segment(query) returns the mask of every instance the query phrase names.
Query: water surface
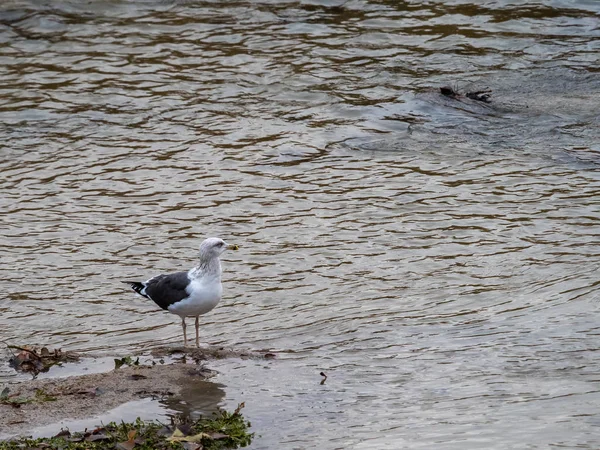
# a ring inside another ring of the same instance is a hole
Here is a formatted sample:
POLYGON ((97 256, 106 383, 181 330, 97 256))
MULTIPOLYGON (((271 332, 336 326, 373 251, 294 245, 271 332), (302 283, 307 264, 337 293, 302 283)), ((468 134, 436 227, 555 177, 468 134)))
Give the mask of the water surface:
MULTIPOLYGON (((220 236, 242 247, 223 256, 225 298, 216 310, 202 318, 201 336, 204 342, 241 348, 268 349, 279 354, 275 361, 225 360, 212 363, 225 393, 219 404, 230 409, 242 401, 258 435, 251 448, 412 449, 598 448, 600 386, 598 281, 600 182, 599 82, 600 8, 596 1, 265 1, 5 1, 0 8, 1 295, 0 337, 2 341, 124 353, 181 340, 180 322, 129 291, 118 281, 191 267, 204 236, 220 236), (492 104, 440 96, 439 86, 452 85, 461 92, 491 88, 492 104), (321 386, 321 370, 329 376, 321 386)), ((8 368, 3 368, 3 380, 14 379, 8 368)))

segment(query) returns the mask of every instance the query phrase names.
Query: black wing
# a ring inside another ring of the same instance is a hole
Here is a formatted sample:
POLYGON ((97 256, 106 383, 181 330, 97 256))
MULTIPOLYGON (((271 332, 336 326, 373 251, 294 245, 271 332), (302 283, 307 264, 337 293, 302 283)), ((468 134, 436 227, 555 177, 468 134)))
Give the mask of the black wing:
POLYGON ((143 283, 144 289, 137 290, 135 286, 131 285, 135 291, 142 295, 144 295, 155 302, 160 307, 166 310, 170 306, 188 297, 186 289, 190 281, 187 272, 179 272, 167 275, 159 275, 143 283))

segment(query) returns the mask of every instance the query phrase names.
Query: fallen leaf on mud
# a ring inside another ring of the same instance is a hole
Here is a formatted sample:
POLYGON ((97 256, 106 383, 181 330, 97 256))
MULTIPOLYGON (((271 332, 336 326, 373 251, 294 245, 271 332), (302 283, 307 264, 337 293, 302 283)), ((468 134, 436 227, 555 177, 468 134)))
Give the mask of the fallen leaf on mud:
POLYGON ((128 441, 123 442, 116 444, 116 448, 120 450, 132 450, 135 446, 135 442, 136 430, 130 430, 128 434, 128 441))
POLYGON ((203 448, 203 446, 202 445, 198 443, 188 442, 184 442, 182 446, 183 446, 184 450, 202 450, 203 448))

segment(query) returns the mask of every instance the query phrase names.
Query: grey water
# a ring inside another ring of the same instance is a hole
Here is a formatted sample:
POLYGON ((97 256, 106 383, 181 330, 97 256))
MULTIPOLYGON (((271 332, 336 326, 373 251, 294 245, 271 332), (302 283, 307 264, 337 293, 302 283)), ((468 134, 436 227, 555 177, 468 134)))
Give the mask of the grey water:
MULTIPOLYGON (((210 362, 221 395, 210 399, 218 407, 233 408, 242 400, 256 435, 252 449, 508 449, 600 447, 600 274, 600 3, 594 0, 446 0, 113 1, 7 0, 0 5, 0 341, 122 354, 182 340, 179 322, 118 282, 193 267, 201 239, 217 235, 241 247, 223 256, 224 300, 201 320, 201 339, 207 344, 273 351, 278 358, 266 361, 231 359, 210 362), (464 93, 490 89, 492 103, 470 100, 464 93), (440 86, 451 86, 464 95, 451 99, 440 94, 440 86)), ((9 367, 1 367, 1 380, 15 379, 9 367)))

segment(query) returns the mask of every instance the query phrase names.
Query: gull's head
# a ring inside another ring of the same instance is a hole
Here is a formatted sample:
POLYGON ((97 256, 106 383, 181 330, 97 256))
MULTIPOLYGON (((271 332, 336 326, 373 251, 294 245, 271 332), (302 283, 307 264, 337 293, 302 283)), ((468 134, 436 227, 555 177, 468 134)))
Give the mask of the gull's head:
POLYGON ((219 238, 209 238, 204 240, 200 246, 200 259, 211 258, 220 256, 225 250, 237 250, 239 246, 232 244, 228 244, 223 240, 219 238))

